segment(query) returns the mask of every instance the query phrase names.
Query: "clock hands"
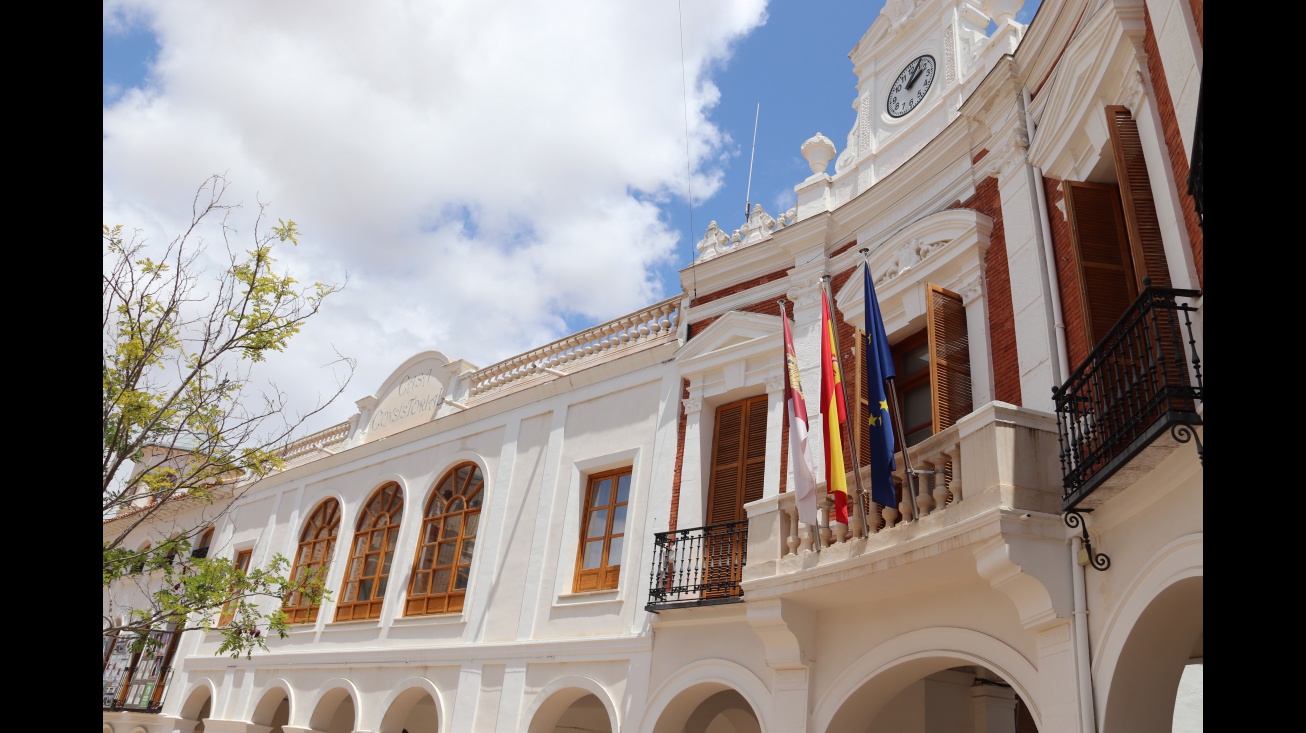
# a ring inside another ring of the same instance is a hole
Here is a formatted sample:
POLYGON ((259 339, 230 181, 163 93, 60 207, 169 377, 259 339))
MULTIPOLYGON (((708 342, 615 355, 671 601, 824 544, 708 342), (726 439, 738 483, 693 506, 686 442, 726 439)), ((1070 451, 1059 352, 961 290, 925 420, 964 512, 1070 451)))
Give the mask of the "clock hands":
POLYGON ((907 83, 905 89, 910 90, 917 80, 922 74, 924 70, 922 63, 918 62, 915 72, 912 75, 907 83))

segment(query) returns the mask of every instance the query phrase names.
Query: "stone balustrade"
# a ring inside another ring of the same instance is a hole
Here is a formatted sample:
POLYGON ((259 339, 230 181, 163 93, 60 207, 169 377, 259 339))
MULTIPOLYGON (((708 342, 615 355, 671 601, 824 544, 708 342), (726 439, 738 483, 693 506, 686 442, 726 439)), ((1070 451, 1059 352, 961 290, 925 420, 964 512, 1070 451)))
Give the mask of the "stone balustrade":
POLYGON ((641 310, 594 327, 466 375, 469 398, 478 399, 526 378, 541 375, 560 376, 595 363, 614 353, 675 336, 680 296, 676 296, 641 310))
MULTIPOLYGON (((895 477, 902 498, 896 507, 881 506, 864 498, 868 530, 850 502, 849 523, 830 522, 832 503, 819 485, 818 528, 800 523, 793 492, 781 493, 746 505, 749 520, 748 563, 743 572, 743 581, 777 575, 886 550, 999 507, 1059 514, 1060 479, 1056 456, 1057 429, 1054 415, 996 402, 986 405, 947 429, 908 449, 908 455, 915 480, 907 482, 907 464, 901 451, 897 455, 895 477)), ((869 468, 862 467, 863 486, 870 492, 869 468)), ((851 491, 856 485, 850 471, 847 481, 851 491)))
POLYGON ((346 421, 293 442, 279 452, 279 456, 288 463, 314 452, 324 449, 329 446, 345 442, 351 429, 350 421, 346 421))

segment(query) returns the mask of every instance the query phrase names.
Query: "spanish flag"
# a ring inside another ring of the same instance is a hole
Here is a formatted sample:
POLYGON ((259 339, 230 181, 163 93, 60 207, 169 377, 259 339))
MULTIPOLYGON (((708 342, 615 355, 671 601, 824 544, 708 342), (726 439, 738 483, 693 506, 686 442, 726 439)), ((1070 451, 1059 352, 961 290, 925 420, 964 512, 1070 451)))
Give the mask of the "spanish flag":
POLYGON ((821 406, 825 452, 825 464, 827 491, 831 494, 834 502, 834 511, 829 521, 848 524, 848 496, 842 442, 841 425, 847 420, 847 410, 835 343, 835 326, 826 294, 822 291, 822 332, 821 355, 822 361, 821 406))

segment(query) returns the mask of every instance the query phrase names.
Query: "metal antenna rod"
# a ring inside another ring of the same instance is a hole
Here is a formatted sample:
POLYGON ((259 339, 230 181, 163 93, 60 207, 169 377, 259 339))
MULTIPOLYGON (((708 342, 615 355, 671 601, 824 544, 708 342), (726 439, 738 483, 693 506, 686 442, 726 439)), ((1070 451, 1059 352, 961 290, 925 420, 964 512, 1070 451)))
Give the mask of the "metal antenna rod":
POLYGON ((760 116, 760 103, 759 101, 755 114, 755 123, 752 147, 750 154, 750 167, 746 191, 746 204, 745 223, 748 219, 751 214, 751 178, 753 171, 753 160, 755 152, 756 141, 758 120, 760 116))

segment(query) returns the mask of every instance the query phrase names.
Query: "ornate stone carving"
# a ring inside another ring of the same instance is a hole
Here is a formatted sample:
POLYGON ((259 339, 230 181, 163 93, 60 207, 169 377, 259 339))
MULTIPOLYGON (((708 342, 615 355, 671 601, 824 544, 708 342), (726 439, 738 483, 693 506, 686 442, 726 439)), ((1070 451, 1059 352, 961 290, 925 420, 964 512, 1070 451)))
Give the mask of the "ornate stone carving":
POLYGON ((858 122, 860 126, 859 144, 858 148, 859 152, 864 151, 869 151, 871 148, 871 126, 870 121, 872 118, 871 106, 872 104, 871 95, 867 94, 862 98, 858 115, 858 122))
POLYGON ((887 0, 881 12, 889 18, 895 29, 900 27, 914 16, 917 9, 923 4, 924 0, 887 0))
POLYGON ((986 283, 985 273, 982 271, 963 284, 956 290, 961 297, 963 305, 966 306, 978 298, 984 295, 986 283))
POLYGON ((946 86, 950 86, 957 80, 956 59, 956 52, 955 33, 953 28, 949 27, 945 29, 944 36, 945 75, 944 80, 946 86))
POLYGON ((907 242, 902 245, 894 252, 888 268, 875 282, 878 286, 895 278, 946 245, 949 240, 941 240, 928 243, 915 239, 907 242))
POLYGON ((774 392, 778 392, 784 388, 784 382, 783 375, 777 375, 779 376, 768 377, 763 380, 768 394, 774 392))
POLYGON ((791 288, 787 294, 788 298, 794 302, 796 308, 801 308, 813 306, 819 303, 821 293, 820 280, 816 279, 808 283, 798 285, 797 287, 791 288))
POLYGON ((700 254, 699 259, 704 260, 720 255, 730 248, 730 238, 719 227, 716 221, 711 221, 702 240, 698 242, 696 246, 700 254))
POLYGON ((697 413, 701 410, 702 402, 700 398, 688 398, 682 400, 683 409, 686 415, 697 413))
POLYGON ((1124 81, 1121 97, 1121 104, 1128 108, 1132 115, 1136 116, 1146 93, 1146 81, 1141 68, 1135 68, 1124 81))

